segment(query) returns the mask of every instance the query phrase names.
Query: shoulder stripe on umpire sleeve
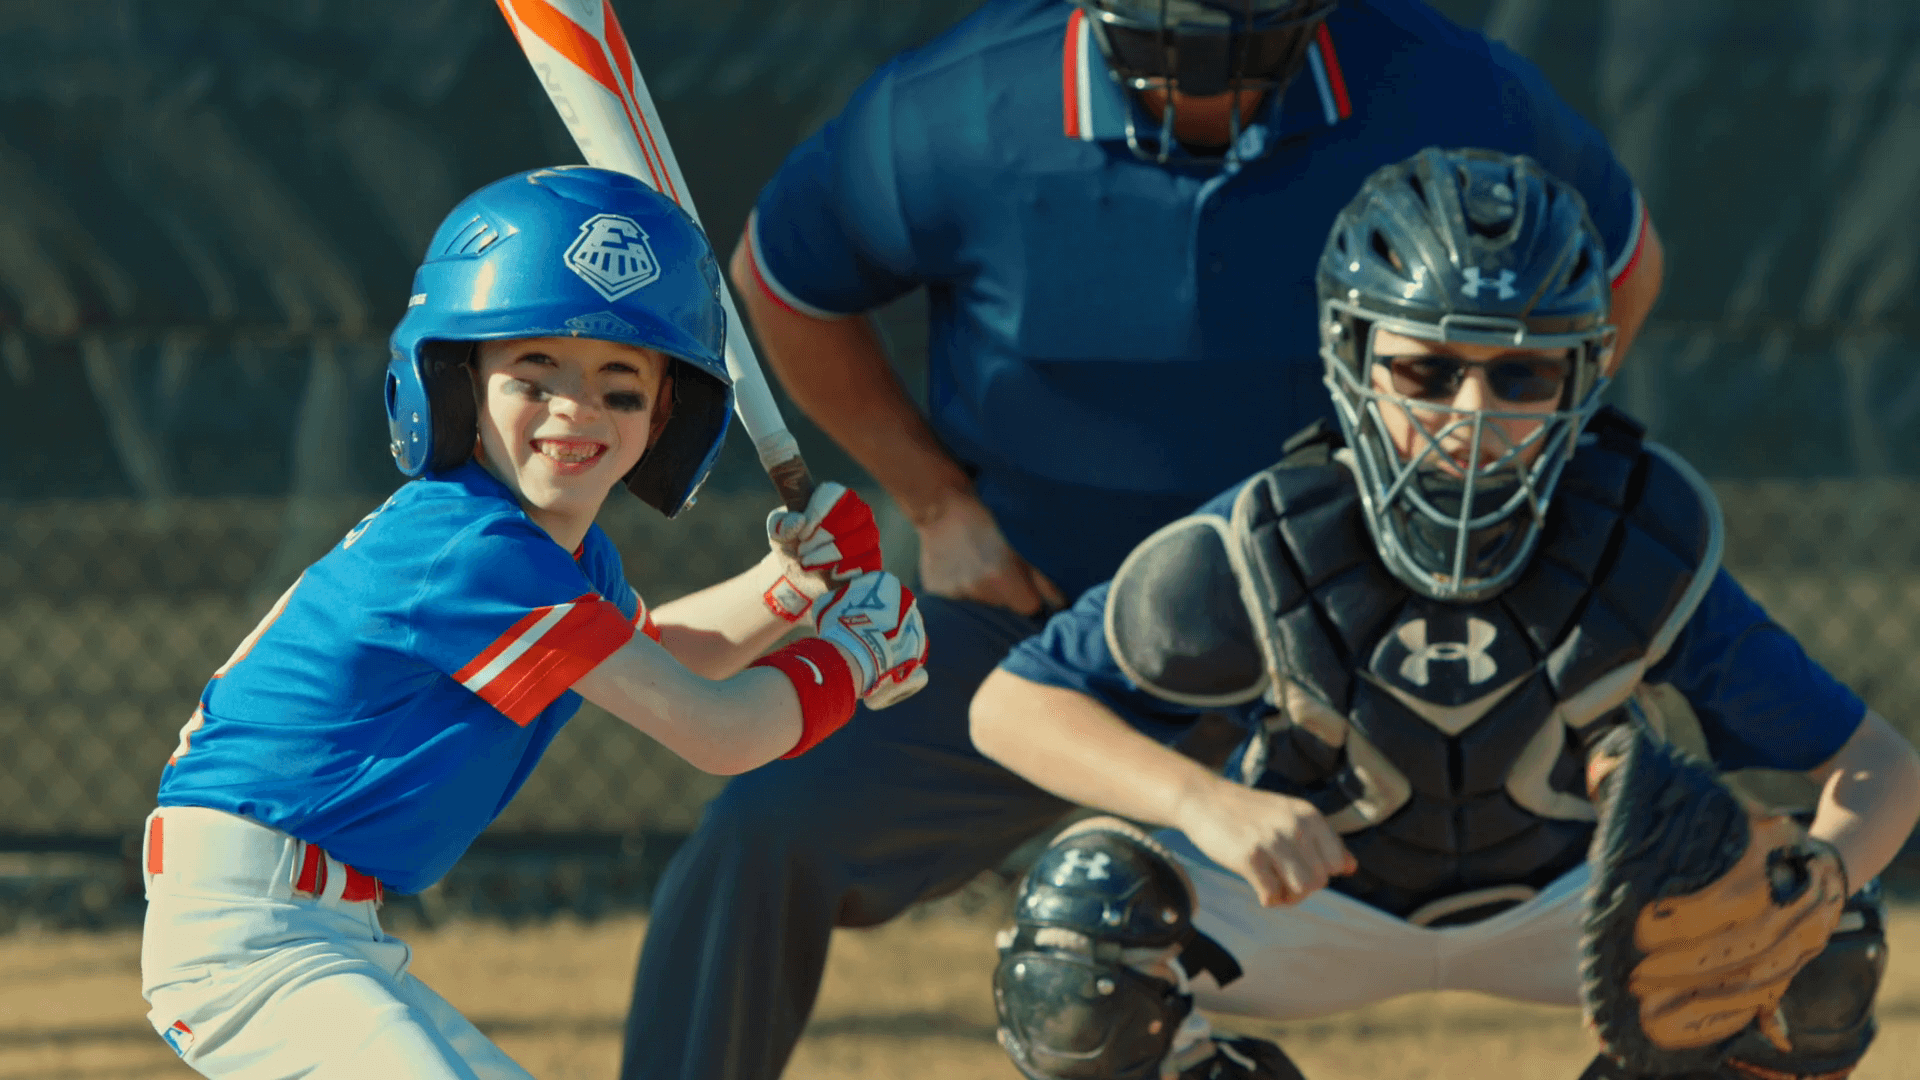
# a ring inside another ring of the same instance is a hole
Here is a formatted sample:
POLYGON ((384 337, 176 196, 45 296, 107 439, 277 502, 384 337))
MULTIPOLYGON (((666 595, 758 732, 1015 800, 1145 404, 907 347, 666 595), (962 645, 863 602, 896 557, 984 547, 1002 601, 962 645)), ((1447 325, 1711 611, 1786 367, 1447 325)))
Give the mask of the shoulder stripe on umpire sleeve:
POLYGON ((1611 285, 1617 288, 1636 265, 1644 248, 1649 222, 1641 195, 1636 188, 1633 193, 1632 216, 1629 233, 1631 240, 1608 269, 1611 285))
POLYGON ((1090 32, 1083 9, 1076 7, 1069 16, 1063 53, 1063 119, 1065 136, 1094 142, 1089 66, 1090 32))
POLYGON ((586 594, 571 602, 532 610, 453 677, 522 727, 529 723, 575 681, 632 638, 635 627, 615 605, 595 594, 586 594))
POLYGON ((748 261, 755 281, 764 293, 778 305, 797 314, 821 320, 833 321, 850 317, 850 313, 834 312, 808 303, 795 295, 772 276, 766 268, 759 236, 759 220, 756 213, 750 220, 746 233, 748 261))

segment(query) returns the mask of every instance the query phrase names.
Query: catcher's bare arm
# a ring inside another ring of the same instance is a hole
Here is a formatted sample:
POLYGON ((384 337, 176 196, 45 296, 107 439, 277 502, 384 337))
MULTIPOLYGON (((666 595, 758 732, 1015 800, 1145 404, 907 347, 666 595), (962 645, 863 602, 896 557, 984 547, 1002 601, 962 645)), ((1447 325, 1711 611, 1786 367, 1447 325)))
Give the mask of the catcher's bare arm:
POLYGON ((1136 731, 1100 702, 1076 690, 1044 685, 1000 669, 987 677, 970 710, 973 740, 980 751, 1039 786, 1068 800, 1145 823, 1178 828, 1210 857, 1245 878, 1266 906, 1296 903, 1355 866, 1353 858, 1321 813, 1305 800, 1238 784, 1136 731))
POLYGON ((1920 757, 1909 742, 1881 715, 1870 709, 1851 738, 1833 758, 1807 775, 1822 785, 1822 795, 1809 835, 1834 845, 1851 883, 1865 883, 1879 874, 1891 862, 1920 818, 1920 757))

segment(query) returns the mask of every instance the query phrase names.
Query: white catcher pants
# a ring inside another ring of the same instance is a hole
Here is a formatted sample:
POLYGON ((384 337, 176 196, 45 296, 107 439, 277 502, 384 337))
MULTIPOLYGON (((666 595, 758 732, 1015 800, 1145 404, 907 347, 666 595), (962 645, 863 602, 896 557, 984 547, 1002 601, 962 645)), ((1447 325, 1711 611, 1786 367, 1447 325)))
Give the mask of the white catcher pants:
POLYGON ((1179 832, 1164 831, 1154 837, 1174 854, 1193 881, 1197 897, 1196 927, 1224 946, 1244 968, 1243 976, 1222 989, 1209 974, 1196 977, 1191 986, 1200 1008, 1279 1021, 1328 1015, 1422 990, 1468 990, 1520 1001, 1569 1006, 1579 1005, 1578 930, 1589 873, 1585 863, 1560 877, 1531 899, 1484 920, 1466 925, 1435 928, 1417 926, 1325 888, 1292 907, 1263 908, 1244 879, 1212 862, 1179 832))
POLYGON ((317 898, 296 895, 292 886, 304 845, 290 836, 240 817, 202 808, 163 808, 152 816, 162 818, 160 858, 142 857, 148 903, 142 949, 142 988, 153 1027, 193 1069, 208 1077, 332 1080, 402 1077, 424 1080, 532 1080, 524 1071, 434 991, 408 972, 410 947, 380 930, 374 901, 342 901, 346 869, 329 857, 326 887, 317 898))

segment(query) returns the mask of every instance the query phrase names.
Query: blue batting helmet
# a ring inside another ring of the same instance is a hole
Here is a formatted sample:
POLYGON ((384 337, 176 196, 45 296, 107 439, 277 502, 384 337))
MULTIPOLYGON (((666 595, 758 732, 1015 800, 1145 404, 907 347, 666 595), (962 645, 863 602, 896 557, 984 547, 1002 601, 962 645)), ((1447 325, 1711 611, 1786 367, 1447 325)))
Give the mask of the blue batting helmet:
POLYGON ((655 349, 671 358, 672 413, 644 456, 623 480, 632 493, 671 518, 685 507, 712 467, 731 418, 733 392, 723 356, 726 327, 718 266, 704 232, 685 212, 638 180, 621 173, 584 166, 568 166, 521 173, 487 185, 455 206, 436 232, 415 277, 407 311, 391 335, 386 397, 393 455, 400 470, 409 477, 461 464, 472 455, 477 419, 468 369, 475 341, 537 337, 586 337, 655 349))

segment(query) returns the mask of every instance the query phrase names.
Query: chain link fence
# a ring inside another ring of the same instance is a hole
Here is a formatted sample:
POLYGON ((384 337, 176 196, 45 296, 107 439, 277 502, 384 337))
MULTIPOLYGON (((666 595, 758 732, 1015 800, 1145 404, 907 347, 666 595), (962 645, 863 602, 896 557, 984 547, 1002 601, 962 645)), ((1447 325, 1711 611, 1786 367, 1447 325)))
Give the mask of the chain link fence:
MULTIPOLYGON (((0 747, 0 846, 14 850, 116 853, 151 807, 160 769, 205 682, 296 572, 379 500, 342 498, 52 501, 11 507, 0 524, 0 686, 0 747)), ((1920 637, 1920 484, 1907 480, 1720 481, 1727 526, 1727 563, 1762 604, 1820 660, 1911 734, 1920 735, 1920 670, 1912 663, 1920 637)), ((529 782, 467 863, 420 910, 430 919, 452 908, 511 915, 641 904, 660 861, 721 783, 589 705, 560 735, 529 782)), ((625 555, 631 581, 654 604, 738 571, 763 552, 762 522, 771 496, 743 491, 709 496, 672 524, 630 500, 612 500, 602 522, 625 555)), ((127 899, 110 873, 85 894, 85 881, 40 899, 74 905, 76 918, 106 918, 127 899)), ((888 543, 897 565, 911 565, 910 530, 889 519, 888 543)))

